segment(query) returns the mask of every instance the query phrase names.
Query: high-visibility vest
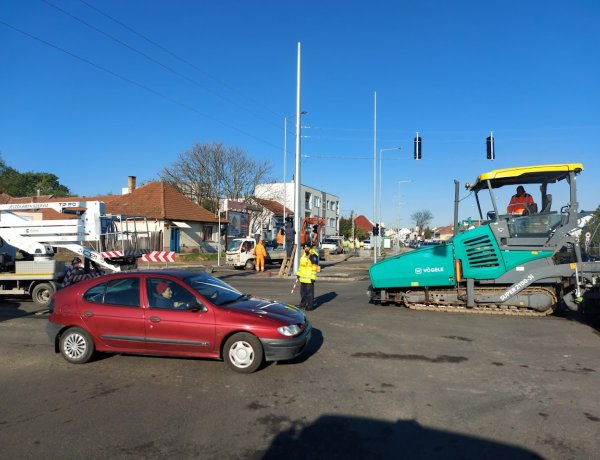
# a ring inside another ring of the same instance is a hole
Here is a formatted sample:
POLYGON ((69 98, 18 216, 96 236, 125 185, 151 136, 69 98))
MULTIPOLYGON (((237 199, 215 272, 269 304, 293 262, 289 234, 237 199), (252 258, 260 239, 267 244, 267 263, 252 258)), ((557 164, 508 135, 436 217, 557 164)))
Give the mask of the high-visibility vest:
POLYGON ((509 204, 506 211, 510 214, 522 214, 530 205, 534 203, 532 196, 525 192, 522 196, 513 195, 509 204))
MULTIPOLYGON (((313 280, 313 270, 312 268, 313 264, 310 259, 310 255, 303 254, 299 262, 299 266, 297 274, 298 278, 301 283, 311 283, 313 280)), ((314 278, 316 280, 316 274, 314 278)))

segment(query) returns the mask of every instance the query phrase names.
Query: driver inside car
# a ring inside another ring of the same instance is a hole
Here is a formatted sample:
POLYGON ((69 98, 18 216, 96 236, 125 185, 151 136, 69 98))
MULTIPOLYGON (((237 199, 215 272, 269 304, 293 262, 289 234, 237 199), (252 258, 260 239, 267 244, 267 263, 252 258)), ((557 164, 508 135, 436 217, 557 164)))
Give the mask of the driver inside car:
POLYGON ((184 309, 187 303, 193 299, 183 299, 183 297, 192 297, 179 294, 174 296, 174 289, 171 282, 161 281, 156 284, 154 290, 155 294, 150 297, 150 308, 167 308, 184 309))

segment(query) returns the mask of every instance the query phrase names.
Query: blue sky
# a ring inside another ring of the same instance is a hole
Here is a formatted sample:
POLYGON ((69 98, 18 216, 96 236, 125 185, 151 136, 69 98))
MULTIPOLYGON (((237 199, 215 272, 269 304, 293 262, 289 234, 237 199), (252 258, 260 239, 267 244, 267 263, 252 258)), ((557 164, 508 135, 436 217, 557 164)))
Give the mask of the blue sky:
MULTIPOLYGON (((580 208, 595 209, 600 201, 598 139, 600 124, 600 1, 307 1, 303 2, 263 1, 4 0, 0 5, 0 152, 5 162, 20 171, 52 172, 76 195, 118 194, 132 174, 142 183, 158 178, 158 172, 195 143, 218 141, 243 148, 250 157, 271 162, 273 180, 283 180, 283 117, 295 113, 297 44, 302 43, 302 110, 310 112, 302 119, 302 183, 339 195, 344 216, 354 212, 373 217, 374 92, 377 93, 377 151, 401 146, 401 150, 383 152, 382 219, 389 225, 411 225, 410 214, 425 208, 433 213, 433 227, 452 223, 454 180, 471 183, 479 173, 499 168, 544 163, 581 162, 586 168, 578 181, 580 208), (423 160, 412 161, 412 141, 417 130, 423 138, 423 160), (496 161, 485 160, 485 137, 495 132, 496 161), (131 48, 108 38, 107 33, 131 48), (153 45, 132 30, 161 46, 153 45)), ((294 167, 293 119, 288 134, 288 180, 294 167)), ((469 205, 460 211, 463 219, 475 210, 469 205)))

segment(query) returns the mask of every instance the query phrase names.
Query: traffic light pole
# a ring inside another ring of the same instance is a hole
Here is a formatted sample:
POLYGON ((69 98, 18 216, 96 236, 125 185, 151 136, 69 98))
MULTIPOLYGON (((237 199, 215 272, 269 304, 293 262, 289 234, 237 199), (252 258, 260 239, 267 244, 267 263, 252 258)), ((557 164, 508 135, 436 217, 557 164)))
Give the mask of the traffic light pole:
MULTIPOLYGON (((376 140, 377 116, 377 94, 375 91, 374 96, 374 143, 373 148, 374 152, 373 157, 374 162, 373 171, 373 225, 375 225, 377 221, 377 202, 376 198, 377 188, 376 173, 377 175, 377 144, 376 140)), ((376 246, 374 246, 376 239, 374 232, 371 241, 373 249, 373 263, 375 264, 377 261, 377 253, 376 246)))

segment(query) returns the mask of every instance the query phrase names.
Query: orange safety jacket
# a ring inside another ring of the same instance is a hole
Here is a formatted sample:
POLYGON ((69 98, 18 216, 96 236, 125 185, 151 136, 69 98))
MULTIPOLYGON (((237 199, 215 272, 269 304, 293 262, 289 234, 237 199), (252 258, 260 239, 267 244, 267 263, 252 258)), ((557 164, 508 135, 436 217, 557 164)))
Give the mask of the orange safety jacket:
POLYGON ((512 196, 511 200, 507 208, 507 212, 510 214, 522 214, 528 207, 534 203, 533 197, 527 193, 520 196, 516 194, 512 196))
POLYGON ((265 257, 267 254, 266 250, 263 244, 261 243, 257 243, 256 247, 254 252, 257 257, 265 257))

